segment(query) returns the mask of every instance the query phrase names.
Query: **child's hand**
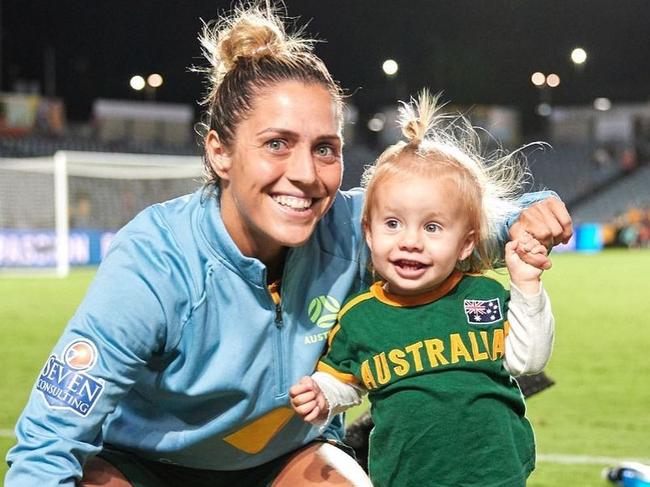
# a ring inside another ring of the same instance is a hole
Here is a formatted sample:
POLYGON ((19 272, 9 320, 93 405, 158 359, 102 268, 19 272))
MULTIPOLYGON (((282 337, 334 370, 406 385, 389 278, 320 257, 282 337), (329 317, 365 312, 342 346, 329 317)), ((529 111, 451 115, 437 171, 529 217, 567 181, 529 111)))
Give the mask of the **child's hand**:
MULTIPOLYGON (((538 241, 526 233, 519 238, 511 241, 506 244, 505 255, 506 263, 510 276, 512 282, 523 292, 527 294, 536 294, 539 290, 539 281, 543 270, 527 263, 531 261, 530 256, 547 256, 547 249, 538 241)), ((551 267, 551 261, 547 257, 547 264, 543 269, 547 269, 551 267)))
POLYGON ((307 422, 313 422, 326 419, 328 414, 328 407, 325 397, 317 383, 310 376, 305 376, 296 384, 291 387, 289 392, 290 396, 290 402, 295 412, 303 418, 307 422))

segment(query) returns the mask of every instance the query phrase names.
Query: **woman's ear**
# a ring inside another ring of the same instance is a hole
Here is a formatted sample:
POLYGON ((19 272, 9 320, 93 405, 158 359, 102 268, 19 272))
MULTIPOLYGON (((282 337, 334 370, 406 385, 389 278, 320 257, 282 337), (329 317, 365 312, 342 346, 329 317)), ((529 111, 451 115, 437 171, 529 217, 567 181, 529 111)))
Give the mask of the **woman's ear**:
POLYGON ((205 145, 206 155, 210 165, 213 170, 221 180, 229 180, 228 174, 231 167, 231 159, 227 152, 225 147, 220 140, 215 130, 210 130, 206 136, 205 145))
POLYGON ((458 259, 458 261, 462 261, 466 259, 470 256, 474 249, 476 241, 475 240, 475 232, 471 229, 466 235, 461 247, 458 259))

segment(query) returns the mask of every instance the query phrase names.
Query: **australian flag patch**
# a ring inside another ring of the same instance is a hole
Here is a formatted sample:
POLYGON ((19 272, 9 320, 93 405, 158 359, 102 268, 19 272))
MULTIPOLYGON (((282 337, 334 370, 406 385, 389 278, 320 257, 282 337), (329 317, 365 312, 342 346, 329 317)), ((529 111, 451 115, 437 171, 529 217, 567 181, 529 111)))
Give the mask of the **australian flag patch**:
POLYGON ((485 300, 464 300, 464 311, 467 318, 467 322, 471 324, 490 324, 498 322, 503 319, 498 297, 493 299, 485 300))

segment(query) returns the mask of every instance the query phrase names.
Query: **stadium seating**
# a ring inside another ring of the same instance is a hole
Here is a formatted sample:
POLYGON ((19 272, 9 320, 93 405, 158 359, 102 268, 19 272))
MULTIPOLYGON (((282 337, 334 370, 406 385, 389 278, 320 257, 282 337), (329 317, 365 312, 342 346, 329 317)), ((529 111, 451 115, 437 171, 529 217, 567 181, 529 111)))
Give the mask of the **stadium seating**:
POLYGON ((616 183, 595 193, 591 197, 572 209, 572 215, 575 223, 592 222, 607 222, 612 221, 619 215, 623 214, 631 207, 639 207, 650 206, 650 166, 645 166, 620 178, 616 183))
POLYGON ((198 144, 181 145, 155 142, 132 141, 126 142, 102 142, 96 138, 92 137, 66 135, 61 137, 55 137, 39 135, 28 135, 19 137, 0 137, 0 157, 28 157, 51 156, 58 150, 104 152, 185 155, 195 155, 201 153, 198 144))
POLYGON ((624 171, 616 161, 605 162, 594 157, 597 153, 597 148, 584 144, 580 145, 554 144, 552 148, 548 148, 536 150, 528 155, 528 161, 533 177, 533 189, 539 189, 548 188, 552 189, 570 206, 575 201, 589 194, 596 188, 618 177, 624 171))

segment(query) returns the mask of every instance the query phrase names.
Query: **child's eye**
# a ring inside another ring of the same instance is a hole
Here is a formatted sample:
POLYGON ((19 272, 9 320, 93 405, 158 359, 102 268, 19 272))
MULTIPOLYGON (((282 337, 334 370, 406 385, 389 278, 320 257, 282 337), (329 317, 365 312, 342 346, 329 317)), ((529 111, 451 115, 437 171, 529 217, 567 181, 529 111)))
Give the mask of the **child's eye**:
POLYGON ((390 229, 395 229, 399 228, 400 225, 398 220, 394 219, 390 219, 385 222, 386 227, 390 229))
POLYGON ((424 228, 426 232, 430 233, 434 233, 440 230, 441 228, 438 224, 434 223, 427 223, 424 228))

